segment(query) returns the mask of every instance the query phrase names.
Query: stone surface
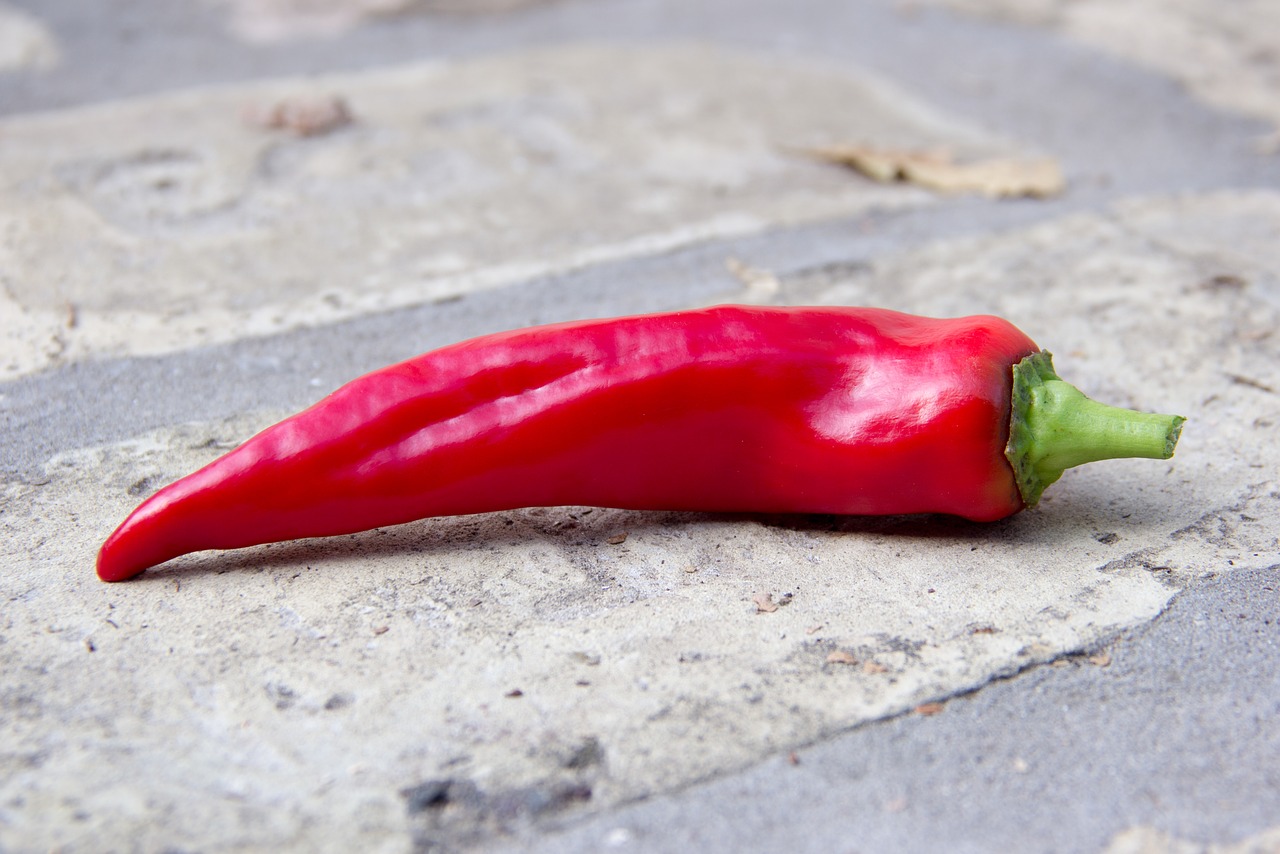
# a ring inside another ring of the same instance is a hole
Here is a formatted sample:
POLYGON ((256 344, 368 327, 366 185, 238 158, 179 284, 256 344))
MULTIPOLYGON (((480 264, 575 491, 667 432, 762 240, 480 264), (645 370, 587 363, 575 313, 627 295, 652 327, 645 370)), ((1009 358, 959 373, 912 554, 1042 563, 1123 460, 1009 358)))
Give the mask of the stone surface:
POLYGON ((691 45, 628 48, 574 47, 457 64, 420 66, 361 75, 184 93, 3 121, 6 155, 0 163, 0 272, 5 290, 0 308, 0 373, 9 378, 79 358, 155 352, 281 331, 443 298, 556 270, 669 249, 703 240, 887 207, 929 204, 933 197, 909 188, 885 188, 797 153, 793 147, 849 140, 906 148, 944 147, 980 155, 1012 146, 943 116, 876 79, 799 63, 778 67, 752 55, 691 45), (354 120, 329 132, 308 137, 263 127, 262 110, 328 95, 341 97, 354 120))
MULTIPOLYGON (((1276 678, 1277 471, 1280 173, 1254 146, 1259 125, 1196 104, 1163 79, 1043 30, 892 3, 619 0, 543 3, 508 16, 374 15, 333 41, 238 42, 225 34, 227 5, 18 0, 67 46, 61 67, 0 77, 0 324, 4 341, 0 467, 0 850, 702 850, 1170 850, 1203 844, 1226 852, 1271 845, 1280 797, 1276 678), (881 304, 927 314, 1005 314, 1056 353, 1060 372, 1100 400, 1190 417, 1174 460, 1110 462, 1067 473, 1040 507, 990 527, 945 520, 730 517, 557 508, 423 522, 349 537, 182 558, 127 585, 100 585, 90 569, 99 542, 142 497, 359 372, 466 335, 546 320, 703 304, 711 300, 881 304), (1062 198, 1001 203, 885 186, 794 156, 790 146, 828 143, 961 148, 973 156, 1051 154, 1071 180, 1062 198)), ((246 3, 244 9, 374 9, 379 3, 246 3)))
POLYGON ((1271 725, 1280 695, 1280 675, 1274 667, 1280 621, 1278 566, 1221 574, 1185 590, 1160 617, 1091 655, 1071 657, 946 703, 938 714, 901 716, 866 726, 806 748, 769 757, 752 768, 539 834, 522 833, 492 850, 532 852, 680 852, 694 849, 714 854, 744 851, 1014 851, 1169 854, 1273 854, 1280 811, 1280 733, 1271 725))
POLYGON ((1003 18, 1022 23, 1050 27, 1072 37, 1172 75, 1200 97, 1221 107, 1255 115, 1280 125, 1280 101, 1274 95, 1280 84, 1280 6, 1268 0, 1246 0, 1225 4, 1211 0, 991 0, 927 0, 971 13, 1003 18))
POLYGON ((9 484, 5 516, 7 655, 25 663, 11 695, 30 715, 17 729, 1 803, 16 798, 65 815, 43 842, 72 843, 77 811, 96 817, 112 833, 145 833, 153 815, 202 806, 184 821, 192 844, 234 817, 270 846, 310 833, 358 847, 384 844, 397 826, 402 789, 433 780, 464 781, 488 799, 554 798, 566 786, 590 787, 592 810, 681 786, 1094 645, 1160 614, 1177 589, 1204 574, 1280 563, 1273 521, 1280 512, 1280 451, 1273 442, 1278 364, 1269 355, 1279 322, 1267 242, 1213 238, 1280 227, 1280 195, 1262 193, 1126 203, 1107 215, 1080 215, 1005 235, 946 242, 879 261, 866 271, 816 271, 780 280, 775 300, 879 304, 939 314, 986 310, 1013 317, 1045 345, 1062 344, 1059 371, 1100 399, 1132 407, 1194 413, 1176 460, 1115 462, 1069 472, 1037 509, 991 527, 938 520, 729 519, 567 508, 429 521, 342 539, 190 557, 128 585, 104 587, 89 572, 98 538, 143 495, 203 462, 276 416, 168 430, 122 445, 71 453, 49 462, 43 483, 9 484), (607 759, 588 768, 565 769, 564 757, 589 738, 607 759), (123 773, 138 805, 122 811, 111 781, 123 773), (757 613, 759 592, 790 601, 774 613, 757 613), (74 780, 94 793, 69 801, 61 795, 74 780), (155 767, 181 768, 179 780, 145 773, 155 767), (1197 244, 1179 238, 1197 222, 1197 244), (828 659, 845 652, 857 666, 828 659))

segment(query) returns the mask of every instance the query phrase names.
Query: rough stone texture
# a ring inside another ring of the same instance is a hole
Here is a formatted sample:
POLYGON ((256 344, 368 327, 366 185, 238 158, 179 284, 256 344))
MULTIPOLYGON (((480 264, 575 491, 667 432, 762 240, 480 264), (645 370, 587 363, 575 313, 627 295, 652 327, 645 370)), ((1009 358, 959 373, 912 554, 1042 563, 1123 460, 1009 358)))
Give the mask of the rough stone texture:
POLYGON ((38 837, 45 845, 74 844, 79 833, 141 834, 146 843, 194 844, 230 820, 250 828, 257 845, 321 838, 346 846, 381 846, 400 824, 401 790, 434 780, 467 784, 478 816, 501 827, 590 798, 594 810, 707 777, 1098 643, 1161 612, 1176 589, 1205 573, 1277 564, 1280 553, 1272 521, 1280 511, 1280 450, 1272 442, 1278 367, 1268 355, 1279 319, 1265 236, 1280 227, 1280 195, 1262 193, 1128 203, 1108 215, 1080 215, 1009 234, 943 243, 879 261, 863 273, 813 271, 779 281, 777 300, 908 305, 929 313, 991 311, 1018 318, 1044 345, 1062 344, 1059 370, 1095 396, 1130 407, 1195 412, 1176 461, 1103 463, 1067 474, 1037 509, 991 527, 939 520, 727 519, 586 509, 550 509, 424 522, 344 539, 190 557, 130 585, 106 587, 63 566, 89 567, 98 536, 144 494, 214 456, 267 418, 165 431, 125 445, 67 454, 50 462, 43 484, 9 484, 5 514, 6 657, 15 662, 8 780, 0 799, 62 818, 38 837), (567 757, 589 739, 600 745, 600 763, 566 769, 567 757), (790 604, 761 615, 751 597, 764 591, 790 604), (153 817, 183 812, 182 834, 153 817), (1199 221, 1198 244, 1182 240, 1180 231, 1199 221), (1261 240, 1217 241, 1254 228, 1261 240), (828 662, 840 650, 858 664, 828 662), (65 797, 74 780, 86 794, 65 797))
POLYGON ((534 510, 472 520, 439 520, 326 544, 264 548, 240 555, 195 557, 134 585, 104 588, 88 573, 96 538, 140 493, 210 455, 209 441, 228 434, 202 431, 153 438, 145 455, 124 448, 60 458, 46 484, 8 489, 5 520, 7 705, 15 710, 0 802, 24 807, 8 831, 50 845, 83 843, 80 832, 136 836, 145 844, 195 844, 229 822, 250 826, 255 845, 280 846, 299 836, 366 848, 395 834, 400 790, 429 779, 463 778, 491 796, 583 778, 597 807, 678 786, 869 719, 880 717, 1084 646, 1158 613, 1172 593, 1155 571, 1119 556, 1151 542, 1132 514, 1117 546, 1098 543, 1064 569, 1059 551, 1075 525, 1099 525, 1081 510, 1031 517, 993 533, 950 522, 864 523, 728 520, 608 511, 534 510), (607 763, 567 775, 563 758, 588 737, 602 744, 607 763), (767 591, 792 601, 773 614, 758 614, 751 594, 767 591), (852 652, 858 666, 826 663, 836 649, 852 652), (183 815, 180 833, 155 815, 183 815), (41 816, 45 828, 24 825, 22 815, 41 816), (64 565, 87 570, 58 576, 64 565))
POLYGON ((146 0, 90 8, 65 0, 14 0, 48 22, 67 48, 62 67, 0 79, 0 270, 9 381, 0 382, 0 473, 0 850, 523 850, 1072 851, 1272 848, 1280 803, 1276 607, 1280 178, 1253 146, 1257 126, 1196 104, 1163 80, 1041 31, 883 3, 624 0, 555 3, 470 24, 429 15, 371 21, 336 41, 247 46, 225 36, 223 10, 146 0), (944 520, 727 517, 560 508, 435 520, 344 538, 182 558, 127 585, 101 586, 90 573, 97 544, 142 497, 357 372, 459 336, 540 320, 697 304, 710 300, 876 303, 934 315, 989 311, 1010 317, 1057 354, 1061 372, 1100 400, 1191 417, 1175 460, 1101 463, 1064 476, 1041 507, 991 527, 944 520), (883 186, 789 155, 786 145, 831 142, 964 147, 976 154, 1040 149, 1062 160, 1073 183, 1060 200, 996 204, 883 186), (217 88, 202 83, 406 61, 427 54, 450 62, 217 88), (354 121, 314 135, 318 113, 285 109, 342 96, 354 121), (158 92, 175 80, 203 87, 118 102, 120 92, 158 92), (595 47, 615 26, 635 43, 595 47), (101 101, 55 114, 46 106, 101 101))
POLYGON ((1237 0, 1228 4, 1211 0, 926 0, 971 13, 1008 19, 1022 23, 1051 27, 1070 36, 1171 75, 1204 100, 1225 108, 1259 116, 1280 126, 1280 101, 1275 94, 1280 85, 1280 6, 1270 0, 1237 0))
POLYGON ((0 376, 12 377, 83 357, 155 352, 264 334, 442 298, 546 272, 666 249, 704 240, 886 207, 929 204, 933 197, 908 188, 882 187, 797 154, 793 147, 846 140, 913 149, 944 147, 971 155, 1009 150, 1011 146, 939 114, 877 80, 814 65, 779 66, 748 54, 696 46, 613 48, 580 46, 457 64, 420 66, 361 75, 176 94, 3 121, 6 155, 0 163, 0 376), (314 137, 262 128, 261 114, 275 105, 333 94, 344 99, 355 121, 314 137))
POLYGON ((798 750, 770 757, 750 769, 569 824, 559 832, 526 833, 490 850, 564 854, 615 850, 623 852, 857 851, 964 852, 1011 851, 1170 854, 1275 854, 1280 810, 1280 734, 1272 724, 1280 698, 1280 674, 1273 665, 1280 646, 1279 566, 1220 574, 1184 590, 1160 617, 1091 655, 1057 659, 1053 664, 947 702, 937 715, 900 715, 798 750))

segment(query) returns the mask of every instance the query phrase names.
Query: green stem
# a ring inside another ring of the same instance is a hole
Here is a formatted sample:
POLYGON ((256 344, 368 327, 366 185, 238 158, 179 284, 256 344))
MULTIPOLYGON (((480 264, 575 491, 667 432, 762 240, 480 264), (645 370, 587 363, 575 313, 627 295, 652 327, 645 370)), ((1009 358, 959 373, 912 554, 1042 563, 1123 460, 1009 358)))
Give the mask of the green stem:
POLYGON ((1067 468, 1097 460, 1132 457, 1167 459, 1172 455, 1185 419, 1179 416, 1142 413, 1097 403, 1057 376, 1049 352, 1040 352, 1027 357, 1013 367, 1013 392, 1009 439, 1005 454, 1013 468, 1024 503, 1029 507, 1037 503, 1044 489, 1058 479, 1067 468))

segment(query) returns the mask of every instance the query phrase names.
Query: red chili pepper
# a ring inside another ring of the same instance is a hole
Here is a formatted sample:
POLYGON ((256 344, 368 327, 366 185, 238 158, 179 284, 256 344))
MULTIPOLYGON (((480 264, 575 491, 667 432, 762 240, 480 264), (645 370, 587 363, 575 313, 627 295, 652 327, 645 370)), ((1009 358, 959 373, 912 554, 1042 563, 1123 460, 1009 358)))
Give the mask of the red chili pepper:
POLYGON ((348 533, 439 515, 467 514, 529 506, 586 505, 639 509, 846 514, 947 513, 981 521, 999 519, 1036 503, 1043 488, 1072 464, 1118 456, 1170 457, 1183 419, 1136 413, 1098 405, 1053 375, 1048 355, 1007 321, 987 316, 942 320, 862 308, 721 308, 552 325, 490 335, 443 348, 361 377, 144 501, 105 542, 98 559, 98 576, 115 582, 187 552, 348 533))

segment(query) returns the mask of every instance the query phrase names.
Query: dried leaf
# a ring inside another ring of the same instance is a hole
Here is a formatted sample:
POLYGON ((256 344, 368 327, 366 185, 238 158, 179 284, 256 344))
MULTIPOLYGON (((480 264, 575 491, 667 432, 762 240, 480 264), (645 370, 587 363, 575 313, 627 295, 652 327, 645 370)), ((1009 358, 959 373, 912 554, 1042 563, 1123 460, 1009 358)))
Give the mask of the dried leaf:
POLYGON ((851 168, 872 179, 883 183, 906 182, 944 193, 974 192, 993 198, 1016 197, 1046 198, 1060 194, 1065 188, 1065 180, 1059 163, 1053 158, 995 158, 958 164, 948 152, 884 149, 855 145, 837 145, 806 150, 811 156, 851 168))
POLYGON ((830 664, 835 664, 854 665, 858 664, 858 659, 849 652, 842 650, 837 650, 828 654, 825 661, 830 664))
POLYGON ((611 536, 606 539, 606 543, 612 545, 619 545, 623 543, 628 539, 628 532, 623 532, 618 534, 611 536))
POLYGON ((752 600, 756 605, 757 609, 757 613, 772 613, 777 611, 779 606, 773 600, 772 594, 768 593, 758 593, 752 596, 752 600))
POLYGON ((911 171, 921 168, 943 167, 952 162, 951 155, 944 150, 920 151, 907 151, 855 145, 849 146, 836 146, 814 149, 811 153, 822 159, 851 168, 872 179, 884 183, 911 180, 911 171))
POLYGON ((247 109, 242 116, 248 125, 267 130, 284 130, 299 136, 312 136, 324 134, 351 123, 353 119, 350 109, 342 97, 330 96, 296 96, 282 99, 266 107, 261 106, 247 109))
POLYGON ((934 716, 939 714, 944 710, 944 705, 939 702, 929 702, 917 706, 913 711, 922 716, 934 716))
POLYGON ((906 179, 927 188, 946 193, 977 192, 991 198, 1025 197, 1046 198, 1060 194, 1066 186, 1058 161, 1048 158, 1031 159, 996 159, 966 164, 917 164, 907 170, 906 179))

